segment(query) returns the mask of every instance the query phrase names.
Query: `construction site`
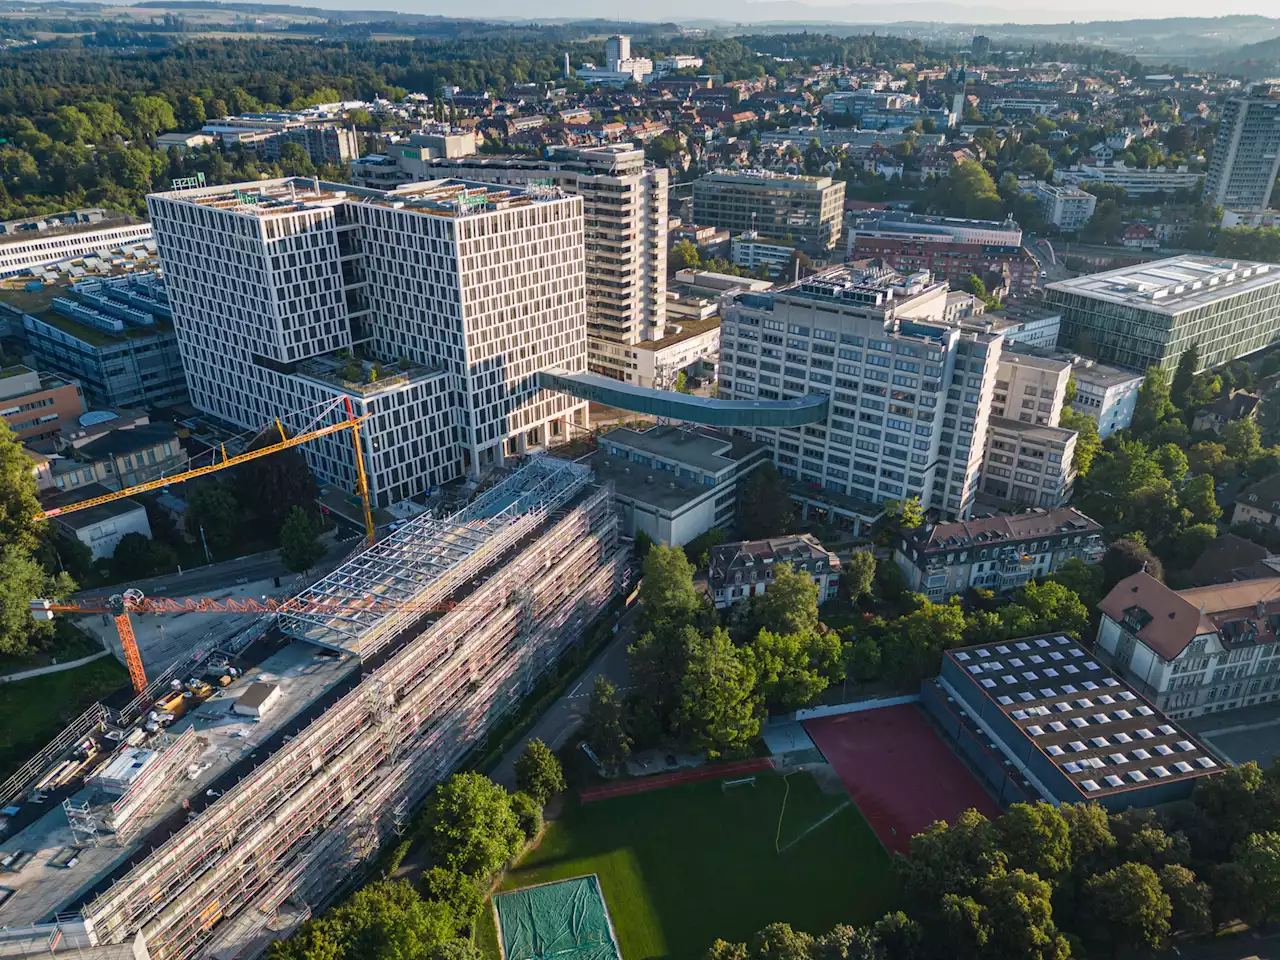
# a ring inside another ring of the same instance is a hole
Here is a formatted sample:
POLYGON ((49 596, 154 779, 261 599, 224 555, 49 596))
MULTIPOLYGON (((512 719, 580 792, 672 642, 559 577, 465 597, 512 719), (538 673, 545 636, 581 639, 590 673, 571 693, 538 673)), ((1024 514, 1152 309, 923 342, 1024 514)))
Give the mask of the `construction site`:
MULTIPOLYGON (((543 456, 532 460, 449 517, 412 520, 265 615, 272 643, 269 654, 253 663, 237 660, 238 650, 203 650, 154 679, 122 710, 92 707, 0 788, 0 956, 32 956, 67 950, 94 957, 249 960, 345 891, 384 842, 405 828, 432 788, 451 773, 626 587, 632 574, 628 542, 620 538, 614 496, 581 464, 543 456)), ((139 600, 134 613, 164 612, 139 600)))

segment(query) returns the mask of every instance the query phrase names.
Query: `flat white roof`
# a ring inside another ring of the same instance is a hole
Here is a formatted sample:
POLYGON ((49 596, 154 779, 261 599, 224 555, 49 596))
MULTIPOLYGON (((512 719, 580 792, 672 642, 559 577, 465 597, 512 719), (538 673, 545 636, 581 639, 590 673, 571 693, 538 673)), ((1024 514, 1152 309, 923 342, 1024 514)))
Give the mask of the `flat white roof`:
POLYGON ((1280 285, 1280 265, 1233 260, 1200 255, 1184 255, 1057 282, 1048 285, 1048 290, 1064 294, 1074 294, 1109 302, 1135 306, 1145 310, 1173 314, 1203 306, 1259 288, 1280 285))

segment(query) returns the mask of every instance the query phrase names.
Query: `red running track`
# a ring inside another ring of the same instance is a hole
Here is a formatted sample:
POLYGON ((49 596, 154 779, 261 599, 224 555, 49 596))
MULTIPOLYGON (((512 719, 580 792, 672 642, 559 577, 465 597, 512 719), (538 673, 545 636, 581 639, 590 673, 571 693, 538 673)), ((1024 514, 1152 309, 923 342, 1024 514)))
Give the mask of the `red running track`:
POLYGON ((579 789, 579 797, 585 803, 625 795, 661 789, 675 785, 740 776, 773 769, 774 765, 772 758, 755 758, 745 760, 699 767, 687 770, 655 775, 594 787, 579 789))
POLYGON ((990 818, 999 815, 1000 809, 913 703, 803 721, 805 728, 838 775, 878 837, 889 851, 907 853, 911 836, 924 830, 935 820, 951 820, 971 806, 990 818))

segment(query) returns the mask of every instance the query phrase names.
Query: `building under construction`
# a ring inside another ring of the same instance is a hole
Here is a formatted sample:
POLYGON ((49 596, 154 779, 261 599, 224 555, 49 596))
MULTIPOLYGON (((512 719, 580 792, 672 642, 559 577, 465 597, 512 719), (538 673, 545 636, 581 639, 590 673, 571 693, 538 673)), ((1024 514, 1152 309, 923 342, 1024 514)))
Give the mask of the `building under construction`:
MULTIPOLYGON (((37 923, 29 901, 15 927, 0 904, 0 955, 34 955, 59 946, 176 960, 195 957, 248 958, 330 901, 380 845, 404 826, 430 789, 448 775, 497 720, 505 715, 625 586, 629 565, 610 490, 593 485, 590 471, 581 465, 545 458, 535 460, 446 521, 419 519, 358 556, 300 596, 280 625, 286 634, 355 655, 364 663, 363 676, 265 760, 146 854, 139 847, 156 843, 155 834, 132 840, 133 855, 90 878, 74 896, 44 903, 37 923), (443 616, 425 614, 449 599, 457 603, 443 616), (334 613, 339 598, 350 599, 350 613, 334 613), (323 606, 323 615, 306 613, 312 603, 323 606)), ((127 765, 118 761, 100 777, 123 800, 142 789, 129 778, 127 765)), ((173 727, 166 750, 197 768, 187 734, 173 727)), ((21 848, 21 833, 3 844, 4 850, 21 848)), ((12 883, 0 873, 0 888, 12 883)))

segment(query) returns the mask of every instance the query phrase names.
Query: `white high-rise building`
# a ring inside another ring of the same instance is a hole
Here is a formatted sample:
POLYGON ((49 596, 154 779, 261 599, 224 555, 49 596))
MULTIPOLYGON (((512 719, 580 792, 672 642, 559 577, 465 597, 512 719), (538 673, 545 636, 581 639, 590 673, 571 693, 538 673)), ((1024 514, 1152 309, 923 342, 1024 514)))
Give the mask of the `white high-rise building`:
MULTIPOLYGON (((147 197, 193 403, 204 412, 247 429, 328 400, 349 398, 357 414, 370 414, 362 433, 371 496, 383 506, 557 440, 574 424, 586 426, 586 403, 537 388, 536 372, 549 367, 585 371, 586 351, 582 200, 551 188, 521 190, 447 179, 384 191, 296 178, 164 192, 147 197)), ((352 489, 355 479, 350 438, 337 434, 302 447, 320 478, 352 489)))
POLYGON ((646 163, 643 150, 629 143, 593 147, 563 147, 550 149, 547 157, 474 156, 429 161, 425 164, 428 175, 515 185, 546 183, 583 198, 585 222, 588 366, 591 371, 625 382, 640 383, 636 345, 664 338, 667 313, 667 263, 668 171, 646 163))
POLYGON ((1213 204, 1240 210, 1264 210, 1268 206, 1276 179, 1280 174, 1280 99, 1275 96, 1245 96, 1228 98, 1223 107, 1208 170, 1204 179, 1203 198, 1213 204))
POLYGON ((812 496, 833 514, 865 520, 875 517, 883 501, 918 496, 923 506, 951 516, 967 517, 976 494, 1003 337, 975 323, 943 320, 949 286, 922 272, 906 276, 885 268, 836 267, 775 291, 737 294, 723 312, 719 396, 736 400, 797 398, 817 391, 831 396, 828 422, 797 429, 753 429, 742 433, 769 444, 781 474, 826 493, 812 496))
POLYGON ((605 69, 617 71, 624 68, 618 66, 619 62, 631 60, 631 50, 630 37, 625 35, 614 35, 607 39, 605 45, 605 69))

